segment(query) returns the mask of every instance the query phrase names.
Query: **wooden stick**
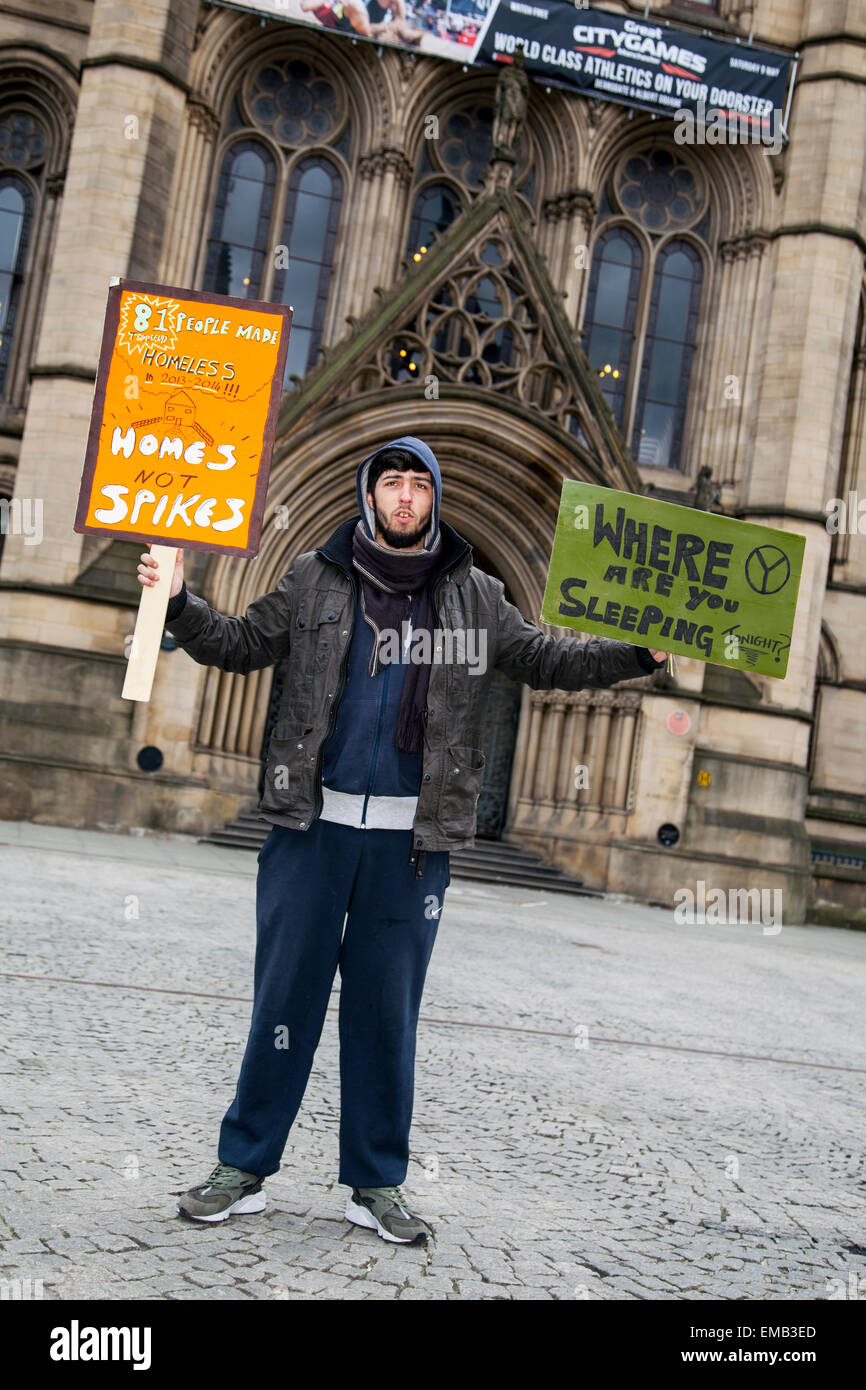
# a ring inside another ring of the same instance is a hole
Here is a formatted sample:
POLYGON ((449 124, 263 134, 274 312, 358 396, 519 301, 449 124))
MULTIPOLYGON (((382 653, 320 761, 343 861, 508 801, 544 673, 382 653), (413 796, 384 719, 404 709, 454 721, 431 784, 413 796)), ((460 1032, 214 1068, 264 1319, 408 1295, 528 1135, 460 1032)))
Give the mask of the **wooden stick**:
POLYGON ((177 552, 177 547, 151 544, 149 548, 159 567, 159 582, 153 586, 143 586, 122 694, 124 699, 146 702, 150 700, 157 659, 163 632, 177 552))

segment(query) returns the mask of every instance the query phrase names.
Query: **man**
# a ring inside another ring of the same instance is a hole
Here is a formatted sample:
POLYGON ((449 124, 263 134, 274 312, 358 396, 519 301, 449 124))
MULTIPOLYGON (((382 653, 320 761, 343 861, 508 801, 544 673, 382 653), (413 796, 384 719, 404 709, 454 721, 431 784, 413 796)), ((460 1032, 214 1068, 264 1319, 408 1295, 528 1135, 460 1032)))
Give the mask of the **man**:
MULTIPOLYGON (((250 604, 244 617, 226 618, 185 588, 180 551, 166 621, 179 644, 197 661, 242 674, 288 658, 281 702, 272 736, 260 814, 274 826, 259 856, 253 1012, 236 1094, 221 1124, 217 1165, 206 1181, 185 1193, 178 1209, 193 1220, 214 1221, 264 1208, 263 1179, 276 1171, 306 1086, 337 968, 341 976, 339 1019, 341 1097, 339 1182, 351 1187, 345 1215, 390 1242, 424 1244, 432 1231, 399 1191, 408 1167, 417 1022, 424 982, 450 877, 449 850, 471 845, 486 762, 481 747, 489 682, 495 668, 536 688, 603 687, 653 671, 665 658, 619 641, 546 636, 505 599, 503 583, 473 566, 470 545, 440 517, 441 481, 437 458, 422 440, 405 435, 362 460, 355 478, 359 513, 343 523, 318 550, 299 556, 274 591, 250 604)), ((137 570, 142 584, 158 582, 157 562, 146 552, 137 570)))

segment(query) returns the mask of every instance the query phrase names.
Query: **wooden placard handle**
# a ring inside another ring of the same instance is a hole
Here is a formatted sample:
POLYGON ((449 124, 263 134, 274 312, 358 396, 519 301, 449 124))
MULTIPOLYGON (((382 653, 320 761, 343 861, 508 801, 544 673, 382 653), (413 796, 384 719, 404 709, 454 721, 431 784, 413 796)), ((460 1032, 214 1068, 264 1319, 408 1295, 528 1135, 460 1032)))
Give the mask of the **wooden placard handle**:
POLYGON ((146 702, 150 700, 157 659, 165 623, 165 618, 176 561, 177 547, 151 544, 149 549, 159 565, 159 582, 153 586, 143 586, 139 606, 122 693, 124 699, 146 702))

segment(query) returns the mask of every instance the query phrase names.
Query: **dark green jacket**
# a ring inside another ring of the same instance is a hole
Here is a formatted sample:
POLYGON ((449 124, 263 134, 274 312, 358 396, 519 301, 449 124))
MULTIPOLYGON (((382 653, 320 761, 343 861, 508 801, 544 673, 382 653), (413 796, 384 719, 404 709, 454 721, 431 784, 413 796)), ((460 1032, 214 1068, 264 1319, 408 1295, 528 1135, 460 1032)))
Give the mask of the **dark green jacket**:
MULTIPOLYGON (((244 617, 225 617, 189 591, 171 601, 167 626, 178 642, 197 662, 244 674, 288 658, 280 705, 270 744, 264 794, 258 810, 266 821, 305 831, 320 813, 322 746, 331 731, 343 688, 347 655, 356 613, 357 584, 352 565, 352 536, 358 517, 343 523, 320 549, 298 556, 275 590, 251 603, 244 617)), ((413 834, 417 852, 455 850, 472 844, 485 766, 482 745, 489 685, 495 669, 536 689, 602 688, 649 673, 657 667, 649 651, 618 640, 547 637, 505 599, 503 583, 474 566, 470 546, 448 523, 440 523, 443 556, 432 583, 437 626, 458 631, 485 630, 487 659, 485 672, 472 673, 466 661, 432 663, 428 687, 427 738, 413 834)))

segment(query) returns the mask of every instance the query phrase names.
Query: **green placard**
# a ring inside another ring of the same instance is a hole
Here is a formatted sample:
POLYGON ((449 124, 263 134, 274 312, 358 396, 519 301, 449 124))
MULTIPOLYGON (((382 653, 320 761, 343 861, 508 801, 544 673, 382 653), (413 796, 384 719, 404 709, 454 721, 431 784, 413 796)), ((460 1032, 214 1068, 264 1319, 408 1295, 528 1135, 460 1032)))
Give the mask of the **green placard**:
POLYGON ((564 483, 541 617, 549 623, 781 679, 786 673, 805 544, 804 536, 699 510, 570 480, 564 483))

